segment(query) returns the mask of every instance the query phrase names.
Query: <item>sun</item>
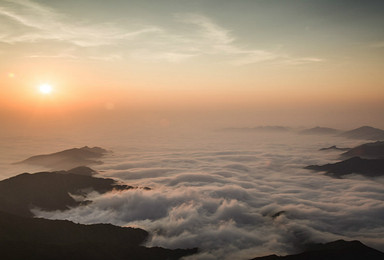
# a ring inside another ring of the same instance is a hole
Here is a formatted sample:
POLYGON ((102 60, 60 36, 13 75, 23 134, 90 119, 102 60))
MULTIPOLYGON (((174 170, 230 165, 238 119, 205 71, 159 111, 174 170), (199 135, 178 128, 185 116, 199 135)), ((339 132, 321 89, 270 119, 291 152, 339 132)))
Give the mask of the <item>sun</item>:
POLYGON ((39 91, 43 94, 50 94, 52 91, 52 86, 48 84, 43 84, 39 86, 39 91))

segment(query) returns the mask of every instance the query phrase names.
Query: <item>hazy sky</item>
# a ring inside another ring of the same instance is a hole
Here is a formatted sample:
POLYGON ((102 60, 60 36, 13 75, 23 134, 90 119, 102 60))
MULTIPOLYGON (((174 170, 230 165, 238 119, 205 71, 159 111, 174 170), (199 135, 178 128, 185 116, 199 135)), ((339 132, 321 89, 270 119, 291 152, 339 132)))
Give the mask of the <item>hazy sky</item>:
POLYGON ((118 123, 138 124, 151 122, 166 127, 191 119, 196 121, 219 122, 224 126, 250 126, 272 124, 313 126, 326 124, 336 127, 356 127, 363 123, 384 128, 384 109, 384 0, 246 0, 240 1, 218 0, 162 0, 144 1, 108 0, 0 0, 0 43, 1 107, 0 118, 10 130, 28 121, 54 126, 58 121, 72 122, 73 118, 93 120, 103 118, 118 123), (44 95, 37 89, 44 83, 52 85, 52 93, 44 95))

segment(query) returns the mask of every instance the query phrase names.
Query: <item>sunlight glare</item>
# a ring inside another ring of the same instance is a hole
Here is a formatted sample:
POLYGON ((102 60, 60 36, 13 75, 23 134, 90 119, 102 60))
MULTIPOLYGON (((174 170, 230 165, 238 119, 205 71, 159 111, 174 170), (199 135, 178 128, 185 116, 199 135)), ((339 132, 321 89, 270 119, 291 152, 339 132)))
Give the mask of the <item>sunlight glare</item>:
POLYGON ((39 91, 44 94, 48 94, 52 92, 52 86, 48 84, 43 84, 39 86, 39 91))

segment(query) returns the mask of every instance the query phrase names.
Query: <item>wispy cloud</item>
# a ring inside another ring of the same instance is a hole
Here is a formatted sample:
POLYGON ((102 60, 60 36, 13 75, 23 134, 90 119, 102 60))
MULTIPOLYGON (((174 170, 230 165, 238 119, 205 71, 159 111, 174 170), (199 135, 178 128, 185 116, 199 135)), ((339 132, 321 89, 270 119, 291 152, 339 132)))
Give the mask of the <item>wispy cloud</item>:
POLYGON ((65 16, 47 7, 29 0, 5 0, 7 3, 0 6, 0 15, 7 18, 18 25, 25 28, 19 28, 19 34, 4 33, 0 37, 0 41, 7 43, 28 42, 35 42, 45 40, 53 40, 65 42, 84 47, 111 45, 123 40, 131 40, 141 35, 149 33, 155 33, 161 30, 154 26, 143 26, 139 29, 128 31, 129 30, 119 28, 112 24, 97 24, 99 25, 74 23, 67 21, 65 16))
POLYGON ((284 62, 294 64, 313 62, 319 62, 323 60, 319 58, 302 58, 304 57, 295 58, 275 50, 270 50, 242 47, 238 42, 235 36, 232 35, 231 31, 222 27, 207 17, 196 14, 186 14, 175 16, 182 22, 197 26, 197 30, 195 36, 188 38, 188 35, 185 40, 195 47, 196 54, 221 55, 225 57, 230 64, 237 65, 243 65, 268 61, 284 62))
POLYGON ((188 14, 182 16, 180 15, 176 16, 180 21, 191 24, 197 25, 200 29, 201 37, 214 43, 215 43, 215 47, 224 47, 224 49, 229 46, 235 41, 235 37, 231 36, 230 31, 223 28, 216 24, 208 18, 200 15, 192 14, 188 14))
POLYGON ((217 62, 238 66, 263 62, 275 62, 290 65, 319 62, 323 60, 319 58, 293 57, 278 50, 271 50, 249 47, 243 47, 235 36, 233 32, 221 26, 208 17, 197 14, 176 14, 174 22, 185 26, 185 30, 173 30, 167 27, 156 25, 137 25, 134 29, 111 22, 104 23, 74 22, 65 15, 53 9, 39 3, 28 0, 5 0, 0 3, 0 21, 4 21, 1 26, 3 32, 0 36, 0 42, 11 44, 24 43, 38 43, 46 41, 51 41, 76 47, 82 51, 70 51, 60 49, 54 53, 28 53, 27 57, 37 58, 39 57, 73 59, 80 57, 108 61, 114 61, 118 59, 131 59, 142 62, 162 62, 179 63, 197 57, 206 57, 217 62), (92 49, 88 53, 86 49, 92 49))
POLYGON ((324 62, 325 60, 320 58, 312 57, 305 57, 301 58, 287 58, 285 62, 286 64, 291 65, 298 65, 311 63, 315 63, 324 62))
POLYGON ((172 63, 179 63, 193 57, 199 55, 196 53, 191 53, 175 50, 174 51, 170 50, 171 51, 163 50, 158 50, 140 49, 142 50, 137 50, 131 53, 130 57, 136 59, 134 60, 138 60, 146 62, 150 61, 151 62, 160 62, 164 61, 172 63))
POLYGON ((27 56, 30 58, 43 58, 56 59, 60 59, 64 58, 65 59, 70 59, 77 60, 78 58, 78 57, 74 55, 66 54, 62 53, 64 54, 50 55, 40 55, 36 54, 27 56))

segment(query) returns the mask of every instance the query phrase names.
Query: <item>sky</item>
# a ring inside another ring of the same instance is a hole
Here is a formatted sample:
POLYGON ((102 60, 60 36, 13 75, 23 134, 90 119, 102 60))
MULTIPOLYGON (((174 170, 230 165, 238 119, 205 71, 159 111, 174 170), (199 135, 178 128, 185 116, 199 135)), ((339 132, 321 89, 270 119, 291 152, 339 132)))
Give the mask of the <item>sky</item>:
POLYGON ((0 119, 3 123, 2 132, 25 131, 42 128, 47 129, 70 128, 75 125, 83 129, 97 125, 124 127, 147 126, 165 128, 180 126, 188 127, 204 124, 216 127, 270 125, 307 126, 325 125, 340 128, 350 128, 366 125, 384 127, 382 117, 384 110, 384 30, 383 1, 375 0, 360 1, 354 0, 243 0, 239 1, 217 0, 156 0, 151 1, 95 0, 0 0, 0 119), (52 86, 52 92, 48 94, 40 93, 39 88, 43 83, 52 86))

